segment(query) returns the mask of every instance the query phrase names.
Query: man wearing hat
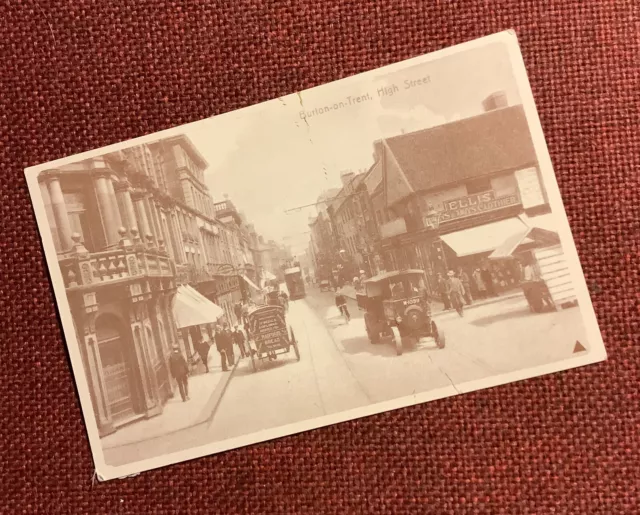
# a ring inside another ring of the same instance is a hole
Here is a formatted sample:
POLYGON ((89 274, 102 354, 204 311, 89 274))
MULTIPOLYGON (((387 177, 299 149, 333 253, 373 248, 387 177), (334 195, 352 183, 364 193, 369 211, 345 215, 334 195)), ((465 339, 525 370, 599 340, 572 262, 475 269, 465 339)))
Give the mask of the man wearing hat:
POLYGON ((189 400, 188 389, 188 377, 189 369, 185 359, 181 353, 177 344, 173 344, 173 350, 169 358, 169 367, 171 374, 177 382, 178 386, 183 402, 189 400))
POLYGON ((217 328, 215 339, 217 349, 221 356, 221 365, 223 371, 228 371, 234 362, 233 349, 233 340, 231 331, 229 329, 228 323, 224 322, 222 329, 217 328))
POLYGON ((447 273, 446 288, 447 293, 452 305, 461 317, 463 316, 463 310, 465 291, 464 287, 460 279, 456 277, 454 271, 452 269, 447 273))

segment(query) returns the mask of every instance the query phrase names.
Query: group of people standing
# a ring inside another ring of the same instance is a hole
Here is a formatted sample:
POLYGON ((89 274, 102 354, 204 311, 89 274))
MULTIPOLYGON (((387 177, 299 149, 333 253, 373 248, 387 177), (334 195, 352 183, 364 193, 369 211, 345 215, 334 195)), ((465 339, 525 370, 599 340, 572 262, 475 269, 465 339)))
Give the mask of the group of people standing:
MULTIPOLYGON (((232 331, 228 323, 224 323, 222 327, 218 326, 216 328, 214 339, 217 350, 221 357, 221 366, 223 371, 228 371, 235 363, 235 357, 234 346, 237 346, 241 357, 247 357, 249 350, 248 339, 245 335, 244 331, 237 324, 232 331)), ((209 372, 207 363, 209 346, 208 342, 201 342, 201 348, 198 352, 206 368, 206 372, 209 372)))
MULTIPOLYGON (((220 355, 221 359, 221 367, 223 371, 228 371, 235 363, 235 357, 234 346, 237 346, 240 354, 244 358, 251 352, 248 329, 246 326, 244 331, 237 324, 232 331, 226 322, 221 325, 217 325, 215 329, 214 339, 216 348, 220 355)), ((187 361, 181 352, 178 345, 174 345, 168 360, 169 368, 172 377, 176 380, 182 400, 185 402, 189 400, 188 378, 190 370, 187 361)), ((205 368, 205 372, 209 373, 209 367, 208 363, 211 344, 205 340, 201 340, 195 346, 198 354, 205 368)))
POLYGON ((470 276, 461 266, 456 273, 451 269, 445 278, 442 273, 437 273, 437 287, 443 303, 445 310, 455 309, 461 317, 464 311, 464 305, 471 305, 474 299, 479 299, 497 296, 491 272, 485 267, 475 269, 470 276))

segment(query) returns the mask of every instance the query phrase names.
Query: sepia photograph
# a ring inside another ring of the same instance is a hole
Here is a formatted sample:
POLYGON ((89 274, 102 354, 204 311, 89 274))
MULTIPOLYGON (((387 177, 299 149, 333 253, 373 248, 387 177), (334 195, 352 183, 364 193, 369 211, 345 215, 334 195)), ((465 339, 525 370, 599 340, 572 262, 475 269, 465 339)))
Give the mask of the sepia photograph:
POLYGON ((256 105, 25 170, 99 479, 107 480, 340 422, 602 361, 606 354, 559 191, 515 34, 504 32, 256 105))

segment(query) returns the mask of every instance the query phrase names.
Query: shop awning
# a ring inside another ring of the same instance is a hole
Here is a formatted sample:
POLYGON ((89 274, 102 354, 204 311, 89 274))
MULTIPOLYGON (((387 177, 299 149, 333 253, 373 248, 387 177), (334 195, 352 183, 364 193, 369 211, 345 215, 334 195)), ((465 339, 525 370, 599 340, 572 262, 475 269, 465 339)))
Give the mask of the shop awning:
POLYGON ((510 257, 517 252, 519 248, 523 248, 528 244, 533 244, 533 246, 550 246, 560 244, 560 239, 556 232, 536 227, 529 227, 523 231, 506 239, 503 244, 498 247, 490 254, 489 259, 502 259, 510 257))
POLYGON ((251 281, 246 275, 242 275, 242 277, 248 285, 255 289, 256 291, 260 292, 263 290, 260 288, 251 281))
POLYGON ((177 328, 183 328, 192 326, 217 322, 218 318, 224 315, 224 311, 218 306, 189 286, 183 285, 178 288, 173 305, 173 312, 177 328))
POLYGON ((505 240, 517 234, 521 234, 527 230, 528 226, 518 218, 514 217, 499 221, 470 228, 447 234, 441 235, 441 239, 455 252, 458 257, 463 257, 492 251, 505 242, 505 240))
POLYGON ((558 221, 553 213, 549 213, 545 214, 531 217, 524 214, 520 215, 520 219, 529 227, 535 227, 549 231, 556 232, 558 227, 558 221))

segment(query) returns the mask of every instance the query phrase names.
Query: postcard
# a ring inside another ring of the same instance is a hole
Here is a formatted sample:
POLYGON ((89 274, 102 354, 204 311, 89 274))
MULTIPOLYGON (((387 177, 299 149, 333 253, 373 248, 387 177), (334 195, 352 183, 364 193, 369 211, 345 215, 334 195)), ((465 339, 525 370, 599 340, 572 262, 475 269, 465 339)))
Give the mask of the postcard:
POLYGON ((99 479, 107 480, 352 419, 602 361, 606 354, 561 198, 515 33, 507 31, 222 115, 37 166, 25 170, 99 479))

